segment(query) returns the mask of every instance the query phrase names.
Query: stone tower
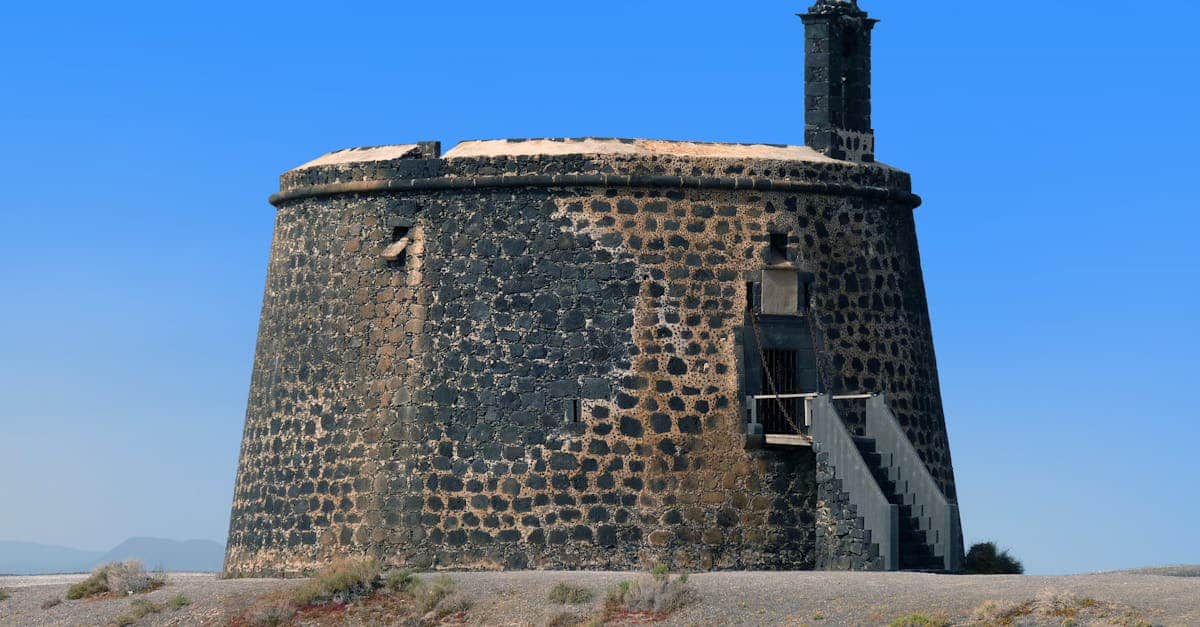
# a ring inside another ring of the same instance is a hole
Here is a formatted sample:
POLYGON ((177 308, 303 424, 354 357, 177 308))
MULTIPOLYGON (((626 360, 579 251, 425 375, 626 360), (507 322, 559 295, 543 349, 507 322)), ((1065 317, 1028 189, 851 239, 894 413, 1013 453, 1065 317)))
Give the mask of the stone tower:
POLYGON ((961 549, 952 471, 913 217, 919 201, 905 172, 874 162, 870 145, 869 18, 852 3, 821 1, 807 15, 808 147, 603 139, 465 141, 444 154, 436 141, 331 152, 282 175, 268 273, 231 518, 226 570, 238 574, 298 573, 348 553, 372 554, 389 563, 424 568, 565 568, 636 569, 662 562, 681 569, 954 569, 961 549))
POLYGON ((807 145, 837 159, 871 162, 874 158, 874 134, 871 122, 871 34, 876 21, 858 7, 856 0, 820 0, 806 13, 801 15, 805 28, 805 140, 807 145))

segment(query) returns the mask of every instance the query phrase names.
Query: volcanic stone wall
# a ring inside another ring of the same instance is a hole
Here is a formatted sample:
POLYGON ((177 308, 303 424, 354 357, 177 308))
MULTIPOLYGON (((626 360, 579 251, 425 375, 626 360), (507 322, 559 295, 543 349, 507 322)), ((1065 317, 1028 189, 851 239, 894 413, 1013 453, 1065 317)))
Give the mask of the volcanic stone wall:
POLYGON ((313 168, 285 174, 279 205, 231 523, 226 569, 237 574, 298 573, 345 553, 370 553, 393 563, 428 568, 643 568, 661 562, 683 569, 799 569, 833 565, 844 550, 818 544, 839 541, 833 491, 818 495, 816 463, 809 447, 747 449, 738 338, 745 323, 746 286, 763 266, 769 232, 790 232, 797 263, 816 277, 812 300, 824 388, 833 392, 887 391, 895 413, 951 498, 953 485, 906 175, 886 168, 840 164, 661 158, 556 156, 410 160, 313 168), (379 258, 399 227, 413 240, 401 263, 379 258))

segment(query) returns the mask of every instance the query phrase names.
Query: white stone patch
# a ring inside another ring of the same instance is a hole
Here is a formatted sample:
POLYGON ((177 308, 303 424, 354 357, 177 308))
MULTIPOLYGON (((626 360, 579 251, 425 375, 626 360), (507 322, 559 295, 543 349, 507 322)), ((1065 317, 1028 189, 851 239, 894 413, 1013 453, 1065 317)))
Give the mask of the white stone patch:
POLYGON ((415 144, 404 144, 400 145, 392 145, 346 149, 328 153, 291 170, 296 171, 313 167, 333 165, 393 160, 405 158, 411 156, 414 151, 418 151, 420 147, 415 144))
POLYGON ((790 146, 754 144, 709 143, 642 139, 629 140, 584 138, 579 139, 486 140, 464 141, 443 155, 445 159, 483 157, 518 156, 550 156, 580 154, 609 155, 700 157, 717 158, 762 159, 809 162, 835 162, 831 158, 805 146, 790 146))

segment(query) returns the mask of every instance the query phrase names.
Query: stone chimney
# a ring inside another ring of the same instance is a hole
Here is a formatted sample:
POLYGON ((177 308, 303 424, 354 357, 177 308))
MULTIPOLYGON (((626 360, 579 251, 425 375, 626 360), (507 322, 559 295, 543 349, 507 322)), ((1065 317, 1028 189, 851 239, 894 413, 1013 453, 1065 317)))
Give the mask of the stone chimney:
POLYGON ((807 13, 799 14, 805 25, 805 144, 835 159, 863 162, 874 161, 874 136, 871 121, 871 34, 876 21, 858 7, 857 0, 818 0, 807 13))

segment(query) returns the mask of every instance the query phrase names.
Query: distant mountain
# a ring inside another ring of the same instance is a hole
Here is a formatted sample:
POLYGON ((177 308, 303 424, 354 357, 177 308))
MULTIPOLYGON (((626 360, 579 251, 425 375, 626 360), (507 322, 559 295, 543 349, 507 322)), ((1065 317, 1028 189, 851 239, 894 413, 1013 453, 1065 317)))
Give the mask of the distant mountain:
POLYGON ((199 572, 218 572, 222 570, 225 548, 222 544, 208 540, 177 541, 153 538, 130 538, 100 557, 96 563, 104 563, 134 559, 142 562, 147 569, 154 570, 199 572))
POLYGON ((223 569, 224 545, 213 541, 203 540, 178 541, 152 538, 130 538, 108 552, 83 550, 35 543, 0 540, 0 574, 25 575, 90 572, 97 565, 110 562, 136 559, 152 570, 200 572, 219 572, 223 569))
POLYGON ((0 540, 0 574, 24 575, 70 573, 87 571, 105 554, 100 551, 90 551, 58 546, 16 541, 0 540))

